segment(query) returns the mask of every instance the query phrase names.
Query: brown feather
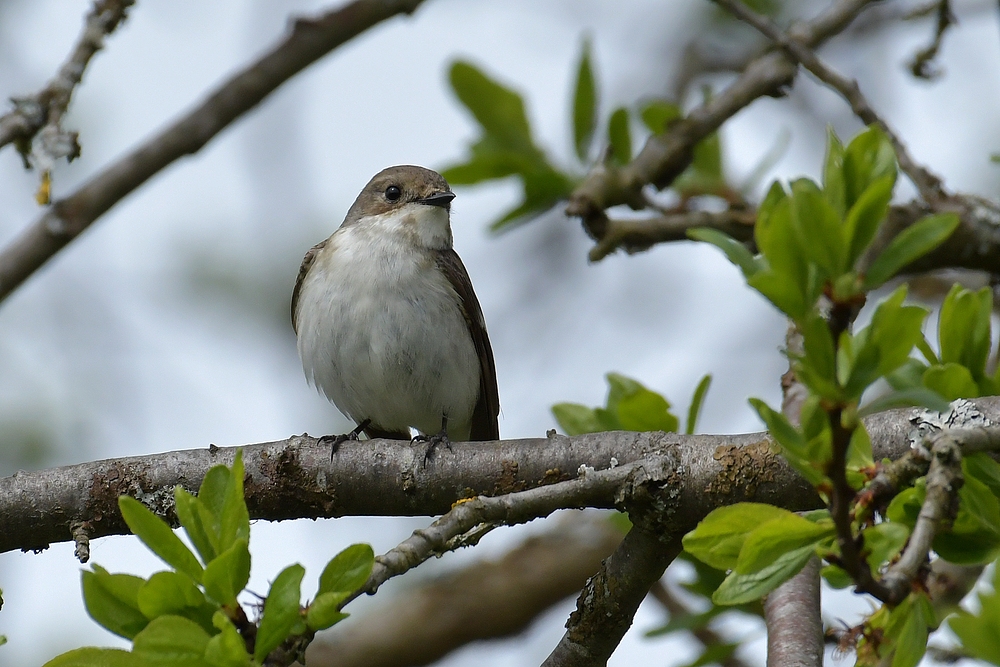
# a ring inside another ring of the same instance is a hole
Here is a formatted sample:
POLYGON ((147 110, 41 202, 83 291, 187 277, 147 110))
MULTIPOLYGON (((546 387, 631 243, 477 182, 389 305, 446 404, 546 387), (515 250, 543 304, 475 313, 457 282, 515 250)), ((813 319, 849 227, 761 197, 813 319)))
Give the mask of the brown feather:
POLYGON ((486 441, 499 439, 498 417, 499 413, 499 397, 494 358, 489 340, 481 307, 473 290, 471 280, 464 265, 456 252, 450 249, 434 250, 436 264, 441 269, 460 298, 463 313, 480 362, 480 392, 472 417, 470 441, 486 441))
POLYGON ((297 316, 296 309, 301 286, 304 279, 315 260, 316 256, 321 249, 324 248, 328 240, 324 240, 311 248, 305 255, 301 264, 293 290, 290 304, 291 319, 293 330, 297 335, 297 316))

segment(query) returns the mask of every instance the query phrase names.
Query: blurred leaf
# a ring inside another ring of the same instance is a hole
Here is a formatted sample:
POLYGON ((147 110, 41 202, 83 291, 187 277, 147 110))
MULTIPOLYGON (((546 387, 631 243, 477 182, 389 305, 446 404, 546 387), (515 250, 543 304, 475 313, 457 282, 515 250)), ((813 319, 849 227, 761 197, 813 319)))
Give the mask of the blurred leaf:
POLYGON ((994 565, 994 591, 979 591, 978 596, 980 610, 974 614, 965 609, 959 609, 956 615, 949 617, 948 622, 951 629, 961 640, 963 650, 972 656, 996 664, 1000 664, 1000 626, 997 621, 1000 617, 1000 597, 996 589, 996 576, 1000 571, 1000 566, 994 565))
POLYGON ((992 293, 988 286, 974 292, 955 283, 942 304, 939 320, 940 360, 946 364, 950 362, 961 365, 970 371, 970 377, 978 379, 984 376, 991 345, 990 321, 992 312, 992 293))
POLYGON ((827 137, 826 156, 824 161, 823 190, 825 196, 839 217, 843 218, 847 210, 846 201, 846 187, 843 170, 844 148, 832 127, 827 126, 827 137))
POLYGON ((922 388, 922 377, 928 366, 924 363, 917 359, 911 358, 885 378, 889 384, 893 389, 898 391, 918 388, 922 388))
POLYGON ((340 611, 339 606, 351 593, 344 591, 320 593, 309 606, 306 615, 306 623, 311 630, 316 631, 328 628, 347 617, 347 613, 340 611))
POLYGON ((455 61, 450 70, 450 80, 452 88, 460 100, 473 115, 488 135, 494 136, 503 144, 513 149, 525 151, 533 149, 530 129, 521 96, 491 79, 472 64, 462 61, 455 61))
POLYGON ((845 188, 845 208, 850 209, 872 183, 889 175, 894 181, 897 171, 895 154, 890 141, 881 129, 873 125, 857 135, 846 147, 843 157, 843 168, 845 188))
POLYGON ((740 551, 735 570, 741 574, 751 574, 765 569, 788 552, 792 552, 808 546, 814 547, 825 538, 834 536, 834 527, 831 521, 816 523, 790 512, 786 512, 777 517, 756 527, 747 537, 740 551))
POLYGON ((694 530, 683 536, 683 545, 686 552, 714 568, 721 570, 735 569, 740 552, 748 536, 757 528, 769 522, 792 514, 786 510, 762 503, 739 503, 718 508, 709 513, 694 530))
POLYGON ((846 267, 851 268, 872 242, 881 223, 885 219, 895 183, 895 174, 888 174, 876 180, 864 190, 848 212, 844 224, 844 234, 849 245, 846 267))
POLYGON ((218 522, 216 518, 204 503, 178 485, 175 489, 175 505, 178 518, 188 537, 201 556, 203 563, 207 563, 216 557, 218 545, 218 522))
POLYGON ((617 407, 617 413, 618 419, 624 429, 632 431, 656 431, 677 432, 679 425, 679 419, 669 411, 670 405, 668 401, 658 393, 643 388, 620 398, 617 407))
POLYGON ((147 547, 168 564, 189 576, 197 582, 201 581, 203 569, 195 556, 173 531, 167 523, 158 517, 136 499, 129 496, 120 496, 118 504, 123 517, 129 528, 147 547))
POLYGON ((878 397, 859 410, 859 417, 864 417, 890 409, 906 407, 923 407, 940 412, 947 412, 950 407, 948 401, 935 391, 922 387, 914 387, 907 389, 893 391, 878 397))
MULTIPOLYGON (((973 398, 979 396, 979 388, 968 369, 956 363, 951 362, 941 365, 930 366, 923 374, 923 385, 935 392, 948 401, 952 401, 959 398, 973 398)), ((947 410, 939 410, 940 413, 947 410)))
POLYGON ((836 278, 847 269, 846 263, 847 251, 842 231, 841 222, 835 211, 816 184, 809 179, 801 178, 791 183, 791 203, 792 223, 798 239, 798 245, 805 253, 805 259, 820 266, 828 279, 836 278))
POLYGON ((264 604, 263 612, 258 631, 253 657, 258 661, 263 661, 266 656, 288 638, 298 624, 302 622, 300 604, 301 593, 300 588, 305 571, 301 565, 295 564, 287 567, 278 574, 272 584, 264 604))
POLYGON ((679 106, 675 103, 664 100, 654 100, 644 105, 640 112, 640 116, 643 122, 652 134, 660 134, 667 128, 668 124, 679 119, 683 116, 679 106))
POLYGON ((894 557, 905 546, 910 534, 909 528, 905 525, 893 522, 884 522, 867 528, 861 532, 865 552, 867 552, 867 561, 873 572, 877 573, 880 567, 894 557))
POLYGON ((619 106, 611 115, 609 119, 608 130, 609 141, 612 151, 612 158, 617 164, 622 165, 629 163, 632 158, 632 143, 629 122, 628 109, 619 106))
POLYGON ((250 657, 247 652, 245 642, 232 622, 220 611, 213 616, 213 625, 221 631, 211 637, 205 649, 204 658, 214 667, 250 667, 250 657))
POLYGON ((43 667, 143 667, 139 658, 128 652, 121 649, 86 647, 67 652, 47 662, 43 667))
POLYGON ((131 639, 147 625, 149 621, 140 609, 138 601, 138 592, 146 580, 136 576, 125 574, 112 574, 95 564, 92 571, 82 570, 82 584, 84 601, 88 614, 99 624, 114 634, 131 639))
POLYGON ((242 538, 237 540, 225 551, 206 565, 203 579, 206 593, 219 604, 232 606, 236 604, 236 598, 246 585, 249 580, 251 559, 246 538, 242 538))
MULTIPOLYGON (((207 602, 203 593, 186 575, 172 571, 162 571, 153 574, 138 590, 137 599, 139 609, 150 620, 159 616, 171 614, 191 618, 191 612, 202 608, 207 602)), ((206 619, 210 622, 211 612, 206 619)))
POLYGON ((767 567, 750 574, 741 574, 735 571, 731 572, 712 596, 713 603, 725 605, 744 604, 759 599, 799 572, 815 553, 815 546, 807 545, 797 549, 786 552, 771 562, 767 567))
POLYGON ((717 247, 724 252, 728 260, 739 267, 746 278, 750 278, 760 270, 760 265, 758 261, 745 245, 723 232, 709 227, 700 227, 687 230, 688 239, 708 243, 717 247))
POLYGON ((242 449, 237 449, 226 489, 220 514, 219 541, 219 550, 224 552, 241 540, 248 542, 250 533, 249 522, 249 516, 244 495, 244 467, 242 455, 242 449))
POLYGON ((792 467, 796 469, 811 485, 816 486, 824 482, 826 477, 823 471, 827 463, 826 456, 819 460, 814 460, 812 448, 802 432, 791 424, 785 416, 774 410, 758 399, 750 399, 750 403, 767 426, 769 432, 781 449, 782 454, 792 467))
POLYGON ((883 284, 906 266, 936 248, 952 234, 959 224, 959 218, 953 212, 928 216, 908 227, 895 237, 872 264, 864 279, 864 288, 870 290, 883 284))
POLYGON ((696 428, 704 399, 711 384, 712 378, 711 374, 706 374, 700 381, 696 388, 692 398, 688 413, 686 430, 686 434, 690 435, 695 433, 696 428))
POLYGON ((934 611, 925 593, 911 593, 903 602, 891 610, 886 627, 886 633, 894 649, 891 667, 916 667, 926 650, 929 625, 936 625, 934 611))
POLYGON ((352 593, 358 589, 366 583, 373 569, 375 558, 372 547, 367 544, 354 544, 343 550, 327 563, 319 579, 318 593, 339 592, 352 593))
POLYGON ((577 77, 573 107, 574 143, 577 155, 582 162, 587 163, 589 150, 596 125, 597 115, 597 101, 596 86, 591 64, 591 44, 589 39, 584 41, 577 72, 577 77))
POLYGON ((205 651, 210 638, 207 632, 191 620, 177 616, 161 616, 150 622, 148 626, 134 638, 133 653, 151 667, 212 667, 204 659, 205 651))
POLYGON ((561 429, 570 436, 603 431, 604 430, 593 409, 579 404, 562 403, 552 406, 551 410, 561 429))

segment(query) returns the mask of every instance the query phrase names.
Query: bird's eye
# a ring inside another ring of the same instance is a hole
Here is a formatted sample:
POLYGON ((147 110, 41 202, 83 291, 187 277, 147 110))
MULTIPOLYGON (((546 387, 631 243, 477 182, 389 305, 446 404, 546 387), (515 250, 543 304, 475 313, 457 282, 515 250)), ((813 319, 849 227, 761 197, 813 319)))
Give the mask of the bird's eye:
POLYGON ((385 189, 385 196, 388 201, 393 202, 397 201, 401 196, 401 189, 395 185, 391 185, 385 189))

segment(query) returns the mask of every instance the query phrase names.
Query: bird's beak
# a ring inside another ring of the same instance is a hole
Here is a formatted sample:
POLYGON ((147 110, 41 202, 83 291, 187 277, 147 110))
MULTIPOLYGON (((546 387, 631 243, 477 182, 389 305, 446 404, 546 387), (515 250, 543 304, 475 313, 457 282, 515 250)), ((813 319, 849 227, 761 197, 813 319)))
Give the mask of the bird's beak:
POLYGON ((446 209, 450 209, 450 204, 456 195, 450 191, 441 191, 432 194, 424 198, 417 200, 418 203, 441 207, 446 209))

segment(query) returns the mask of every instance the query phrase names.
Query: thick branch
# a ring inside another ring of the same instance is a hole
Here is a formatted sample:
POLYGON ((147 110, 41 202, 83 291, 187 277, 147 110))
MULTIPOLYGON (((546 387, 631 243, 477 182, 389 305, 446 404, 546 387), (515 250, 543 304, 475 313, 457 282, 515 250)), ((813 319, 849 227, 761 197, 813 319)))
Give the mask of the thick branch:
MULTIPOLYGON (((671 456, 678 465, 671 492, 677 494, 676 514, 679 522, 696 521, 719 505, 744 500, 776 504, 793 510, 810 509, 820 506, 813 490, 776 455, 766 434, 695 436, 661 433, 610 432, 575 436, 474 443, 453 443, 453 451, 434 458, 425 467, 422 450, 400 441, 376 440, 344 443, 331 462, 328 448, 306 434, 275 442, 244 446, 247 499, 252 518, 271 520, 359 515, 431 515, 445 513, 457 499, 481 495, 495 496, 575 478, 582 465, 605 471, 613 461, 621 467, 647 456, 671 456)), ((176 484, 195 491, 210 466, 231 463, 236 448, 210 448, 83 463, 0 478, 0 551, 42 549, 52 542, 71 541, 80 521, 90 538, 127 532, 116 507, 119 494, 138 496, 160 515, 172 518, 172 490, 176 484)), ((877 458, 897 458, 909 450, 912 410, 893 410, 865 419, 877 458)), ((971 402, 993 423, 1000 423, 1000 397, 971 402)), ((614 496, 593 505, 614 507, 614 496)))
POLYGON ((56 202, 7 247, 0 252, 0 302, 50 258, 120 200, 176 159, 197 152, 213 137, 294 75, 332 50, 380 22, 400 14, 413 12, 424 0, 356 0, 342 8, 330 11, 317 18, 296 20, 288 36, 272 50, 224 83, 195 109, 103 170, 69 196, 56 202))

